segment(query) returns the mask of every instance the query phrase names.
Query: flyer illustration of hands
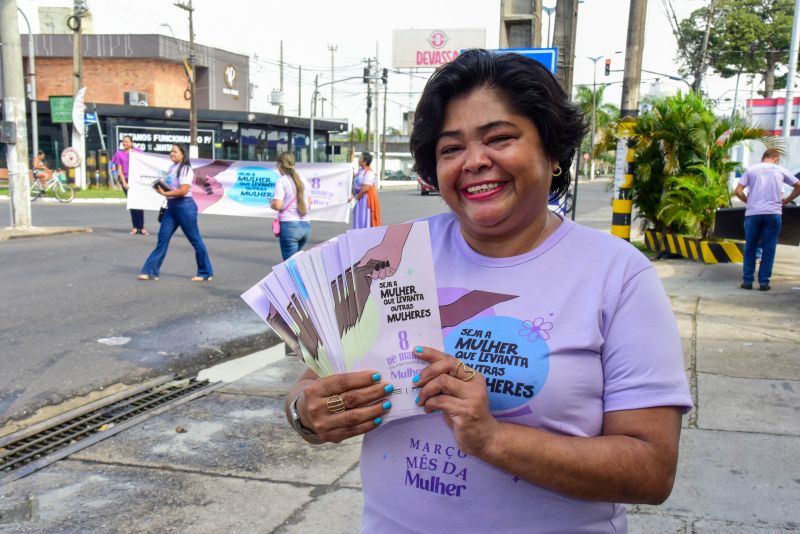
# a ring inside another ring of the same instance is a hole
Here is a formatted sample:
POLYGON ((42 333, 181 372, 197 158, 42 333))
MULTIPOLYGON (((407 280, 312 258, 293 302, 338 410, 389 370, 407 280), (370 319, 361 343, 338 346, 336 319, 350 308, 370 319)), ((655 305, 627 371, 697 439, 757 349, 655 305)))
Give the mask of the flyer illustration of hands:
POLYGON ((425 413, 414 401, 418 393, 412 379, 428 364, 414 356, 413 346, 423 345, 442 350, 443 342, 428 223, 421 221, 348 231, 309 250, 299 252, 288 260, 273 267, 271 272, 241 296, 245 301, 282 338, 289 348, 302 357, 306 365, 322 377, 351 371, 374 370, 394 385, 391 410, 384 419, 388 421, 425 413))

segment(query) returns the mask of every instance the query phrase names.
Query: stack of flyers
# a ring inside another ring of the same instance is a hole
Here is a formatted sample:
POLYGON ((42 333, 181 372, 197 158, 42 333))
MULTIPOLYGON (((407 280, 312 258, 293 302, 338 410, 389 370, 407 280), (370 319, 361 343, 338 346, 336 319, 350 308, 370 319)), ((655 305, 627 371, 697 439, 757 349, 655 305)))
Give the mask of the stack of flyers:
POLYGON ((388 421, 424 413, 414 402, 418 393, 412 379, 428 364, 415 357, 414 346, 425 345, 441 350, 443 346, 430 240, 427 221, 349 231, 309 250, 299 252, 288 260, 272 268, 272 272, 241 296, 255 312, 273 328, 296 354, 301 354, 307 366, 321 377, 353 371, 372 370, 379 372, 384 380, 393 384, 392 408, 384 419, 388 421))

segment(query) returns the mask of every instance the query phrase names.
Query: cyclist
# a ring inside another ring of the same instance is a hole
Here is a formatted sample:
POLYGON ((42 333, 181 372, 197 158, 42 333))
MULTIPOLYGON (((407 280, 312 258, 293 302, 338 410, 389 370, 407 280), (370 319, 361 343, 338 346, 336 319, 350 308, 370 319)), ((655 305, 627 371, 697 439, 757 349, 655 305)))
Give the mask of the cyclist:
POLYGON ((52 177, 52 171, 47 166, 45 162, 45 153, 43 150, 39 150, 33 161, 32 176, 40 181, 43 190, 46 189, 48 180, 52 177))

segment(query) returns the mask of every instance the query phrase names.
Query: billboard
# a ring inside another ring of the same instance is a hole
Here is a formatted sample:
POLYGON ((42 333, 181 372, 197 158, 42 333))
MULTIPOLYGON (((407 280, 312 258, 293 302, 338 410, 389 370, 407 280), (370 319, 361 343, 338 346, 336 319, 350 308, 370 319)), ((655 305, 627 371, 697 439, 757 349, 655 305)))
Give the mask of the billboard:
POLYGON ((451 61, 457 57, 461 50, 473 48, 485 48, 485 29, 431 29, 427 30, 393 30, 392 68, 434 68, 451 61))

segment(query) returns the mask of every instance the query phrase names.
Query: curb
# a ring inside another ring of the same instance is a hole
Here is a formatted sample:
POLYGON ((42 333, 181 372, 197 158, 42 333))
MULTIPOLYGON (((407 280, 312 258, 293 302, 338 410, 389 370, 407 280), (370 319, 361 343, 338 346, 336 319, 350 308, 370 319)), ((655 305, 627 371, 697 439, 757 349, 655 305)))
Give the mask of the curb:
MULTIPOLYGON (((51 204, 125 204, 128 201, 124 198, 96 198, 86 199, 76 198, 67 203, 61 202, 53 198, 41 198, 36 201, 51 204)), ((0 201, 10 201, 10 196, 0 196, 0 201)))
POLYGON ((17 228, 8 227, 10 228, 0 229, 0 241, 16 239, 44 237, 78 233, 93 233, 93 229, 86 227, 39 227, 17 228))

